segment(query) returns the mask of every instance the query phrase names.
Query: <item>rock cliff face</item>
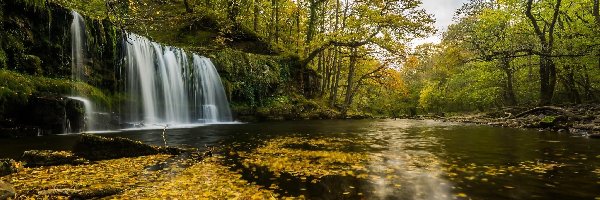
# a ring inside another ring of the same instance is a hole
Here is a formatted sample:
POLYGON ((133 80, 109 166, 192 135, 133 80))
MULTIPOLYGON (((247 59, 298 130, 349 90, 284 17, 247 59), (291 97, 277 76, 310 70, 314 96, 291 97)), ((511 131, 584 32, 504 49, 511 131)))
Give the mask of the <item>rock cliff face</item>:
MULTIPOLYGON (((41 5, 23 3, 21 0, 0 2, 0 32, 4 33, 0 35, 0 68, 8 69, 26 74, 57 78, 69 78, 71 74, 71 44, 70 25, 73 19, 71 10, 53 3, 41 5)), ((116 28, 107 20, 102 20, 86 18, 87 51, 83 52, 87 58, 84 62, 85 68, 85 80, 91 85, 102 88, 117 90, 120 77, 118 73, 120 65, 120 56, 121 50, 120 41, 122 37, 121 31, 116 28)))
POLYGON ((95 101, 110 110, 110 100, 106 96, 114 96, 122 86, 121 69, 121 31, 114 26, 107 20, 92 19, 86 17, 86 47, 83 53, 86 58, 83 62, 84 66, 84 82, 73 82, 69 80, 71 76, 71 40, 70 25, 73 19, 71 10, 60 5, 43 1, 31 1, 13 0, 0 2, 0 51, 0 70, 4 70, 0 82, 0 137, 14 137, 32 135, 57 134, 84 130, 84 111, 82 102, 64 97, 69 95, 84 94, 90 98, 101 97, 95 101))
POLYGON ((82 102, 68 98, 53 96, 47 96, 45 97, 33 97, 29 99, 27 103, 12 108, 4 117, 9 119, 7 123, 3 124, 4 127, 0 128, 1 133, 0 137, 17 137, 67 133, 74 132, 80 132, 84 130, 84 118, 85 114, 82 102))

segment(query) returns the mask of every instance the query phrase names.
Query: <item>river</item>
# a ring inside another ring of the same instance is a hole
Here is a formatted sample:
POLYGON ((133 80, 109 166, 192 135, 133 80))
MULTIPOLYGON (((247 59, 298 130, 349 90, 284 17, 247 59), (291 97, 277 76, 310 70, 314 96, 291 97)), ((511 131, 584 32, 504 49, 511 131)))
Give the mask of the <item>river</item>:
MULTIPOLYGON (((228 165, 245 179, 276 191, 284 196, 297 196, 302 195, 311 199, 564 199, 598 199, 600 195, 600 141, 561 133, 451 123, 434 121, 400 120, 317 120, 311 121, 290 121, 200 126, 195 128, 166 130, 167 145, 187 145, 203 148, 207 145, 221 147, 215 154, 223 159, 223 165, 228 165)), ((0 139, 2 150, 0 157, 18 157, 25 149, 42 149, 69 150, 77 138, 74 134, 16 139, 0 139)), ((162 130, 133 130, 121 132, 98 134, 104 136, 120 136, 156 145, 163 145, 162 130)))

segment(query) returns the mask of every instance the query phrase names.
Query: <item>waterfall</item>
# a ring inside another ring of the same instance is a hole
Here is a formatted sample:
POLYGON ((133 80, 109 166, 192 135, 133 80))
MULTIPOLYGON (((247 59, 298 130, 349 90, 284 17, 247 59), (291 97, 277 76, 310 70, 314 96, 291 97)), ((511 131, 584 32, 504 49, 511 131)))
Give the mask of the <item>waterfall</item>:
POLYGON ((184 124, 203 122, 209 123, 228 122, 232 120, 228 102, 219 76, 212 62, 207 58, 192 54, 193 63, 183 49, 161 45, 136 34, 128 33, 126 44, 125 57, 128 77, 126 90, 130 100, 124 120, 145 125, 184 124))
MULTIPOLYGON (((86 59, 85 55, 86 51, 86 40, 85 21, 81 15, 75 11, 72 11, 73 18, 70 29, 71 35, 71 68, 71 77, 73 81, 79 81, 86 82, 84 68, 84 64, 86 59)), ((96 123, 94 119, 94 110, 93 103, 87 99, 83 97, 67 97, 69 98, 80 101, 84 104, 85 114, 85 130, 95 130, 93 126, 96 123)), ((73 95, 77 95, 77 91, 72 91, 73 95)))
POLYGON ((77 81, 84 81, 84 77, 85 47, 86 36, 85 27, 85 22, 83 18, 80 14, 75 11, 72 11, 73 18, 70 29, 71 35, 71 72, 72 80, 77 81))
MULTIPOLYGON (((202 119, 207 123, 212 123, 228 121, 232 121, 231 111, 230 111, 226 95, 220 79, 220 77, 211 61, 207 58, 194 55, 193 60, 195 68, 195 76, 200 78, 201 82, 200 87, 196 87, 201 89, 201 93, 203 96, 201 104, 202 119)), ((197 95, 200 92, 196 92, 197 95)))
POLYGON ((89 130, 87 131, 95 130, 94 126, 95 124, 94 112, 94 108, 93 103, 89 100, 85 98, 81 97, 68 97, 68 98, 80 101, 83 103, 85 112, 85 120, 84 118, 85 125, 84 130, 89 130))

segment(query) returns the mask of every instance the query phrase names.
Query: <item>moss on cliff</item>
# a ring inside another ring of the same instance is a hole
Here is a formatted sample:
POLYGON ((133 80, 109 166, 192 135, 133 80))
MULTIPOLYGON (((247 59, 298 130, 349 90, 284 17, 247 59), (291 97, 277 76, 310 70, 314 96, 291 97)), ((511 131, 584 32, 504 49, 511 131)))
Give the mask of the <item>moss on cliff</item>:
POLYGON ((67 79, 51 78, 23 74, 9 70, 1 69, 0 72, 0 105, 6 106, 16 103, 26 103, 31 96, 57 95, 68 95, 85 96, 102 105, 106 106, 110 106, 110 99, 101 91, 99 89, 82 82, 74 82, 67 79))
POLYGON ((301 89, 304 86, 297 79, 301 70, 300 66, 296 57, 288 55, 278 55, 272 56, 249 53, 231 49, 223 49, 219 51, 214 51, 209 55, 217 68, 221 77, 232 106, 232 110, 238 115, 238 118, 248 116, 255 116, 261 119, 275 120, 284 119, 315 119, 336 118, 340 115, 338 112, 329 108, 326 103, 321 102, 306 98, 301 89))

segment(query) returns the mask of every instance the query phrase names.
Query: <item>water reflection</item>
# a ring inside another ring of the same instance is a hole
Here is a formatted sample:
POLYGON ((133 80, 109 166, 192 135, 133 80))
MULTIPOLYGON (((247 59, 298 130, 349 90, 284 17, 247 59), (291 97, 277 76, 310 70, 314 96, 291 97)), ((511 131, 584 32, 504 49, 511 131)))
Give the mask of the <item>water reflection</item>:
MULTIPOLYGON (((384 128, 370 133, 368 138, 384 144, 386 150, 370 155, 376 158, 369 163, 369 168, 376 174, 381 174, 370 180, 375 190, 374 194, 376 199, 391 199, 401 197, 411 197, 408 199, 448 199, 451 195, 450 189, 451 185, 448 181, 443 178, 441 169, 440 160, 437 156, 427 150, 430 147, 439 145, 437 138, 427 137, 415 137, 410 134, 410 129, 416 125, 422 128, 422 124, 416 124, 412 121, 389 121, 380 123, 384 128)), ((438 124, 427 122, 422 122, 432 124, 429 126, 437 126, 438 124)))

